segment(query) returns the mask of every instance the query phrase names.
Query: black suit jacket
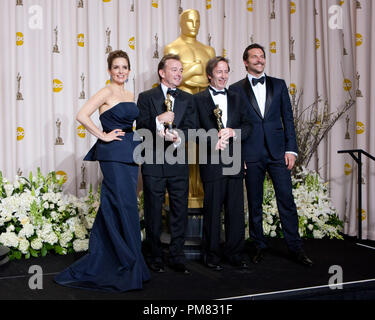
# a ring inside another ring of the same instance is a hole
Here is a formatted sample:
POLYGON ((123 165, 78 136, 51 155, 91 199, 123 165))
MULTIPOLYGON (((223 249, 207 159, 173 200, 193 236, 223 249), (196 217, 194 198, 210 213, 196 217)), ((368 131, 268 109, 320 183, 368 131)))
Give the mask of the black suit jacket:
MULTIPOLYGON (((153 164, 148 164, 146 163, 142 165, 142 173, 145 175, 149 175, 161 177, 189 175, 189 171, 187 163, 188 159, 185 155, 185 164, 169 164, 164 161, 164 164, 156 164, 156 137, 157 135, 155 118, 166 111, 165 98, 160 85, 159 86, 144 92, 140 93, 137 103, 140 113, 137 122, 137 129, 146 129, 150 130, 153 136, 153 142, 152 146, 153 156, 153 164)), ((181 90, 177 89, 178 94, 175 98, 173 110, 175 114, 174 124, 176 125, 176 129, 182 130, 186 142, 188 138, 188 129, 196 129, 196 114, 192 95, 181 90)), ((165 141, 164 146, 164 150, 169 147, 172 143, 165 141)), ((185 148, 185 144, 181 144, 179 148, 185 148)))
POLYGON ((272 157, 277 160, 283 159, 286 151, 290 151, 298 153, 292 108, 286 84, 284 80, 266 76, 266 98, 264 118, 262 116, 248 77, 233 84, 229 88, 229 90, 239 93, 246 103, 253 126, 253 130, 251 136, 243 143, 244 156, 244 160, 248 162, 253 162, 257 161, 262 157, 264 148, 267 147, 272 157))
MULTIPOLYGON (((248 138, 252 130, 252 126, 247 109, 240 95, 234 92, 227 91, 227 113, 228 115, 226 127, 229 128, 241 130, 241 141, 237 141, 240 143, 248 138)), ((218 128, 216 117, 214 114, 214 110, 216 107, 208 88, 205 91, 195 94, 194 99, 197 111, 199 123, 199 127, 207 131, 218 128)), ((200 174, 203 182, 213 181, 223 177, 223 166, 226 166, 220 162, 219 164, 211 164, 211 153, 215 146, 212 146, 209 139, 207 146, 207 164, 200 164, 200 174)), ((233 156, 233 138, 231 138, 228 145, 230 157, 233 156)), ((233 177, 243 177, 243 167, 242 154, 236 155, 241 157, 241 172, 233 177)))

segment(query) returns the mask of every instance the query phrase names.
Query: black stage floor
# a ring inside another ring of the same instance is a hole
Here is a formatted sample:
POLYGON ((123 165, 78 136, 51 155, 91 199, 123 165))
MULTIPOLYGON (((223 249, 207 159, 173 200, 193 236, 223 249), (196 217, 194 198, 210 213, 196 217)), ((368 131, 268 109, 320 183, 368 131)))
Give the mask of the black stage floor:
POLYGON ((314 263, 314 267, 310 268, 299 265, 289 259, 284 241, 279 239, 270 239, 270 249, 263 262, 258 265, 249 263, 249 270, 239 270, 224 264, 224 271, 218 272, 209 270, 198 261, 189 261, 188 265, 192 273, 189 275, 179 274, 167 268, 166 272, 162 274, 152 274, 152 280, 144 284, 144 289, 117 294, 68 288, 60 286, 53 282, 53 276, 79 258, 78 254, 66 256, 50 255, 43 258, 33 258, 28 260, 12 261, 0 268, 0 300, 51 300, 141 300, 149 303, 153 301, 196 301, 221 299, 238 300, 339 300, 375 300, 375 246, 372 241, 358 245, 356 240, 349 238, 344 240, 304 240, 305 250, 314 263), (37 264, 42 268, 43 276, 42 289, 31 289, 29 285, 30 279, 35 273, 29 273, 29 267, 37 264), (341 268, 343 286, 334 290, 329 287, 330 279, 332 284, 340 285, 336 279, 340 279, 339 269, 341 268))

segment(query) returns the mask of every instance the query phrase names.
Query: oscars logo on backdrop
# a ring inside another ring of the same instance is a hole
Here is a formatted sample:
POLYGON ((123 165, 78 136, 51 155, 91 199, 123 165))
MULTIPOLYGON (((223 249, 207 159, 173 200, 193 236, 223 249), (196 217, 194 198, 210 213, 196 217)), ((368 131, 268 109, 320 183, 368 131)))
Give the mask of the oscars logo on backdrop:
POLYGON ((57 139, 56 137, 55 145, 64 145, 63 139, 62 139, 60 135, 61 131, 61 120, 59 119, 58 118, 56 122, 57 132, 57 139))
POLYGON ((111 30, 108 28, 107 27, 106 34, 106 44, 107 42, 106 49, 106 54, 110 54, 108 53, 112 52, 112 48, 110 44, 110 40, 111 30))
POLYGON ((16 45, 18 46, 22 46, 24 42, 24 36, 21 32, 17 32, 16 35, 16 45))
POLYGON ((157 8, 158 8, 158 0, 152 0, 152 7, 157 8))
POLYGON ((20 177, 21 177, 23 172, 22 172, 21 168, 18 168, 17 172, 17 176, 20 177))
POLYGON ((348 92, 352 89, 352 82, 348 79, 344 79, 344 90, 348 92))
POLYGON ((153 57, 155 59, 159 59, 158 44, 158 36, 156 33, 154 38, 155 38, 156 45, 155 43, 155 49, 153 57))
POLYGON ((66 173, 64 171, 60 170, 56 172, 56 177, 58 180, 63 179, 63 184, 65 184, 68 179, 68 177, 66 173))
POLYGON ((360 1, 356 0, 356 9, 362 9, 360 1))
POLYGON ((352 172, 352 168, 350 164, 349 163, 345 163, 344 167, 344 171, 345 175, 349 176, 352 172))
POLYGON ((276 42, 271 42, 270 45, 270 52, 274 54, 276 54, 277 50, 276 42))
POLYGON ((290 2, 290 13, 293 14, 296 12, 296 6, 295 2, 290 2))
POLYGON ((16 6, 23 6, 23 0, 16 0, 16 6))
POLYGON ((54 79, 53 82, 53 92, 57 93, 62 91, 63 87, 63 83, 58 79, 54 79))
POLYGON ((356 125, 357 126, 356 129, 356 133, 359 135, 364 133, 365 131, 365 125, 361 122, 358 121, 356 125))
POLYGON ((83 73, 82 72, 80 79, 81 77, 81 81, 82 91, 81 91, 79 99, 83 99, 81 100, 85 99, 85 95, 84 86, 85 77, 83 73))
POLYGON ((79 0, 78 3, 77 8, 84 8, 84 4, 83 0, 79 0))
POLYGON ((356 36, 356 46, 361 46, 363 43, 363 36, 359 33, 357 33, 356 36))
POLYGON ((84 34, 80 33, 82 34, 78 34, 77 37, 77 45, 80 47, 84 47, 84 34))
POLYGON ((19 101, 23 100, 23 97, 21 92, 20 91, 20 85, 22 77, 21 78, 20 73, 18 73, 17 78, 17 89, 18 87, 17 94, 17 98, 16 96, 17 101, 19 101))
POLYGON ((253 0, 248 0, 247 3, 247 9, 249 12, 253 12, 253 0))
POLYGON ((53 53, 60 53, 58 46, 58 27, 56 26, 54 30, 55 36, 55 43, 53 47, 53 53))
POLYGON ((319 48, 320 48, 321 44, 320 40, 317 38, 315 40, 315 45, 317 51, 319 48))
POLYGON ((130 38, 128 42, 128 46, 129 44, 130 49, 135 50, 135 38, 134 36, 130 38))
POLYGON ((81 125, 77 127, 77 134, 80 138, 84 139, 86 136, 86 128, 82 125, 81 125))
POLYGON ((134 12, 135 8, 134 0, 132 0, 131 7, 130 8, 130 12, 134 12))
POLYGON ((25 132, 23 128, 22 127, 18 127, 17 130, 17 141, 19 141, 23 140, 25 136, 25 132))

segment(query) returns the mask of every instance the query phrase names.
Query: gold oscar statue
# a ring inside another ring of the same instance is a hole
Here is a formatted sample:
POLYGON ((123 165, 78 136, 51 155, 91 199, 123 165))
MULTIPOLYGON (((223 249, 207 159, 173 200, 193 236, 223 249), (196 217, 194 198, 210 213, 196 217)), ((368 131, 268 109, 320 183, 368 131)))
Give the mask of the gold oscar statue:
MULTIPOLYGON (((214 48, 203 44, 196 39, 200 26, 200 15, 198 11, 193 9, 189 9, 182 12, 180 16, 180 20, 181 36, 169 44, 164 49, 164 55, 169 54, 174 54, 179 55, 183 66, 183 79, 179 89, 187 92, 193 94, 197 93, 206 89, 209 85, 205 70, 207 62, 216 55, 214 48)), ((189 165, 189 208, 203 208, 203 187, 200 179, 198 163, 194 165, 189 165)), ((198 147, 196 149, 198 156, 198 147)))

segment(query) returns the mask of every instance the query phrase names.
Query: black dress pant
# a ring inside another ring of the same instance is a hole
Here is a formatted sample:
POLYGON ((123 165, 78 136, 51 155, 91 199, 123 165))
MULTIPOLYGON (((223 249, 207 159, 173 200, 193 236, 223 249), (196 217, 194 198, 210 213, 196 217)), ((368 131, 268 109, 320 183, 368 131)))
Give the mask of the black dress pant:
POLYGON ((147 260, 161 261, 162 257, 162 247, 160 238, 162 230, 162 208, 165 201, 165 194, 168 190, 170 209, 170 214, 169 216, 171 240, 169 248, 169 263, 184 263, 185 259, 184 253, 185 231, 187 223, 188 196, 189 182, 188 176, 162 177, 143 175, 144 205, 144 213, 146 233, 146 242, 150 250, 150 256, 147 260))
POLYGON ((209 182, 203 182, 204 192, 204 202, 203 233, 203 247, 206 262, 216 264, 221 260, 223 256, 233 263, 242 259, 242 255, 244 244, 244 203, 243 178, 237 178, 223 177, 221 179, 209 182), (221 214, 224 205, 224 212, 225 242, 223 252, 220 244, 221 226, 221 214))
POLYGON ((292 185, 291 174, 286 165, 284 159, 274 160, 270 155, 266 148, 260 160, 255 162, 246 162, 247 168, 245 178, 249 210, 249 222, 250 238, 255 242, 255 246, 262 249, 267 248, 267 239, 264 235, 263 230, 263 212, 262 208, 263 198, 263 186, 266 172, 268 172, 272 181, 275 192, 276 200, 282 228, 287 245, 290 251, 295 252, 301 249, 302 245, 302 241, 299 234, 298 219, 297 211, 292 191, 292 185))

